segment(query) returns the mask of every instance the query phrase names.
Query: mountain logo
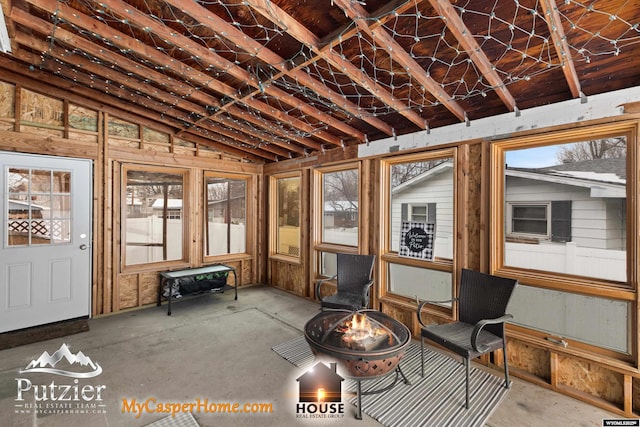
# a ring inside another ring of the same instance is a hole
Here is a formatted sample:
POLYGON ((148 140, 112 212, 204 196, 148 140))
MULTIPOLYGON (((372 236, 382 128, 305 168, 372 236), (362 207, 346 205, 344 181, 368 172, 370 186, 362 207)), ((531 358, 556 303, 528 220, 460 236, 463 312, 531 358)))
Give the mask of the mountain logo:
POLYGON ((25 369, 18 371, 21 373, 31 373, 36 372, 53 374, 76 378, 91 378, 101 374, 102 368, 99 364, 95 363, 80 351, 74 355, 64 342, 59 349, 50 355, 47 351, 43 352, 41 356, 29 363, 25 369), (55 368, 57 364, 65 360, 70 367, 63 369, 55 368), (79 368, 77 370, 72 368, 79 368))

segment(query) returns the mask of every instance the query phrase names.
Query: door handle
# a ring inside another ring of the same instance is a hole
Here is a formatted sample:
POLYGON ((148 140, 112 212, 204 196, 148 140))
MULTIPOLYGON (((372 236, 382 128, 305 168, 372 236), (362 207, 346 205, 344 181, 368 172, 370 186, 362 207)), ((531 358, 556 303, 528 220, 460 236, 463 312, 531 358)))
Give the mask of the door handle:
POLYGON ((85 250, 89 247, 85 244, 82 244, 78 247, 82 250, 85 250))

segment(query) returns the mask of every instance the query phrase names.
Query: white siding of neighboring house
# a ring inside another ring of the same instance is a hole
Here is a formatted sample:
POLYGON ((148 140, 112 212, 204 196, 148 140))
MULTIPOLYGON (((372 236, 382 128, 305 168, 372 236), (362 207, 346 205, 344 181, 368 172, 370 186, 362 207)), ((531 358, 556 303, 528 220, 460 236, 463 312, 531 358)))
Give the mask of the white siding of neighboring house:
POLYGON ((391 247, 393 251, 398 251, 400 238, 402 216, 401 215, 401 207, 403 203, 414 204, 421 204, 436 203, 436 233, 435 256, 449 259, 453 258, 453 220, 454 216, 453 191, 453 173, 452 168, 448 168, 440 173, 399 192, 392 194, 391 217, 392 221, 391 230, 391 247))
POLYGON ((554 183, 549 183, 516 177, 508 177, 505 198, 505 202, 543 202, 567 200, 572 200, 572 241, 581 247, 624 250, 624 225, 620 215, 621 199, 594 198, 590 196, 590 189, 554 183))

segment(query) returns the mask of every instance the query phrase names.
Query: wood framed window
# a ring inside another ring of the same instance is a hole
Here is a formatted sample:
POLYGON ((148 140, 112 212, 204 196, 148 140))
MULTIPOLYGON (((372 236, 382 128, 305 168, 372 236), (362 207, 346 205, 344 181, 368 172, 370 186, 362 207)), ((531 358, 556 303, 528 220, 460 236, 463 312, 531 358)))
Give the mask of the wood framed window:
POLYGON ((545 340, 558 340, 570 346, 626 360, 637 354, 636 318, 633 314, 636 298, 638 251, 636 240, 638 219, 637 204, 638 197, 637 176, 636 125, 617 124, 492 143, 491 218, 491 271, 498 275, 517 278, 521 285, 514 294, 510 307, 516 328, 545 340))
MULTIPOLYGON (((452 298, 454 294, 454 263, 456 224, 456 148, 394 157, 381 160, 382 193, 381 204, 381 256, 382 260, 381 273, 382 284, 381 291, 382 298, 406 305, 415 304, 415 298, 434 300, 444 300, 452 298), (400 256, 401 237, 403 232, 403 223, 432 224, 435 230, 433 241, 433 259, 400 256)), ((433 306, 432 309, 450 312, 450 305, 433 306)))
POLYGON ((127 267, 176 261, 186 261, 188 256, 188 242, 186 230, 189 214, 188 172, 182 169, 143 166, 139 165, 124 165, 122 169, 122 230, 123 266, 127 267))
POLYGON ((300 262, 301 232, 301 194, 302 178, 300 172, 295 172, 272 176, 270 180, 270 256, 288 260, 296 263, 300 262))
POLYGON ((204 176, 205 214, 204 250, 205 260, 209 257, 218 257, 233 254, 243 254, 247 252, 250 231, 247 224, 251 224, 252 208, 248 202, 251 198, 252 190, 252 178, 244 175, 223 174, 215 172, 205 172, 204 176))
POLYGON ((315 271, 317 276, 329 277, 336 274, 336 252, 360 253, 360 247, 362 223, 360 207, 361 207, 361 169, 359 163, 349 163, 314 169, 314 178, 314 247, 317 263, 315 271))

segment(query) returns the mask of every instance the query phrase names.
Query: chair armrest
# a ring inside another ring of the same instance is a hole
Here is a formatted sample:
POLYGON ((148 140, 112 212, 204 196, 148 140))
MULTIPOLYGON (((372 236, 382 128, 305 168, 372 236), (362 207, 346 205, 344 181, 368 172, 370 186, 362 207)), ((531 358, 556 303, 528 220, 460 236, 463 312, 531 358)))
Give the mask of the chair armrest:
POLYGON ((323 278, 316 281, 316 287, 315 294, 317 299, 320 300, 321 300, 320 295, 320 288, 322 284, 322 283, 333 280, 337 278, 337 274, 333 276, 328 278, 323 278))
POLYGON ((362 306, 366 308, 368 308, 369 307, 365 307, 368 305, 366 299, 370 289, 373 284, 374 280, 373 279, 363 285, 361 297, 362 297, 362 306))
POLYGON ((485 349, 478 348, 477 343, 477 339, 481 331, 486 325, 491 324, 495 324, 504 323, 514 317, 510 314, 506 314, 502 316, 494 319, 483 319, 476 323, 472 332, 471 339, 471 343, 474 350, 483 353, 485 349))
POLYGON ((458 301, 458 298, 454 298, 447 300, 423 300, 421 301, 416 295, 416 303, 418 304, 417 311, 417 315, 419 323, 423 326, 423 327, 428 325, 423 321, 423 320, 421 316, 422 314, 422 310, 426 304, 438 304, 458 301))

